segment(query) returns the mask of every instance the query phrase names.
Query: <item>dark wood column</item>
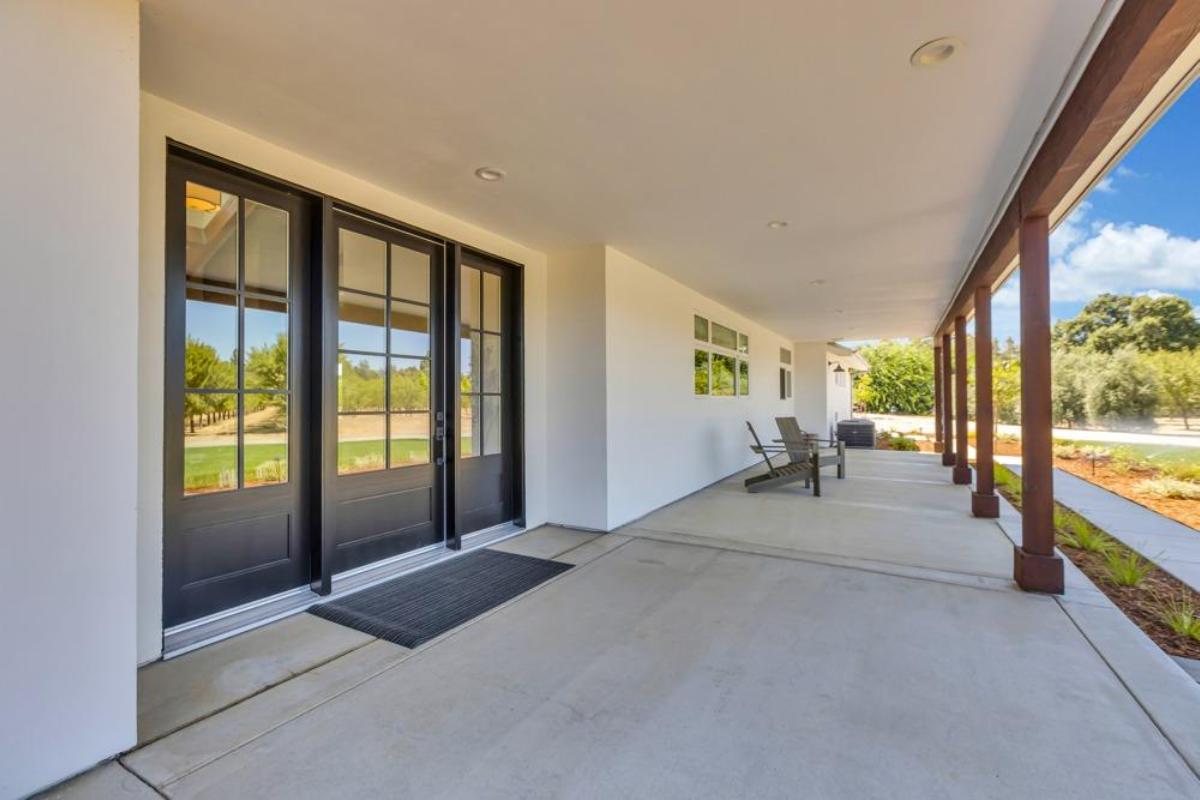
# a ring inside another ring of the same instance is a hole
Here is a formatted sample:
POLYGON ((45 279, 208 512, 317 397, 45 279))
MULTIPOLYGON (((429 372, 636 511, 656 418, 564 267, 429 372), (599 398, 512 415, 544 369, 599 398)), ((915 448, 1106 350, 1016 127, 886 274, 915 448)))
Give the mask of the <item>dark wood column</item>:
POLYGON ((992 371, 991 288, 985 285, 977 288, 975 295, 975 372, 976 412, 975 416, 976 442, 976 488, 972 496, 972 512, 975 517, 994 518, 999 516, 998 499, 994 491, 993 438, 994 408, 993 404, 992 371))
POLYGON ((934 410, 934 452, 940 453, 944 450, 942 407, 942 380, 941 346, 936 340, 933 348, 934 410))
POLYGON ((967 409, 968 403, 967 380, 967 348, 966 321, 964 316, 960 315, 955 318, 954 340, 955 345, 954 381, 955 407, 955 452, 956 458, 953 474, 954 484, 967 485, 971 484, 971 469, 969 463, 968 420, 967 409))
POLYGON ((1044 215, 1022 218, 1019 231, 1022 447, 1022 544, 1014 550, 1014 577, 1021 589, 1062 594, 1064 586, 1064 567, 1054 550, 1051 391, 1050 315, 1048 221, 1044 215))
POLYGON ((954 445, 952 388, 951 345, 951 338, 949 333, 943 333, 942 338, 941 352, 942 374, 942 399, 941 403, 943 444, 942 462, 944 466, 954 466, 955 462, 954 451, 954 445))

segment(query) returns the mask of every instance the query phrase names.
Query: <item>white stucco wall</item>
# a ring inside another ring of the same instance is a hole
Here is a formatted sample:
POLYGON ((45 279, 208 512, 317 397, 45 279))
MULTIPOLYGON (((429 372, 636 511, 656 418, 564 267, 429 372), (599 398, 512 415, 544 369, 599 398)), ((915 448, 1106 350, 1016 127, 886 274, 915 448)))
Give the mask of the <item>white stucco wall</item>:
POLYGON ((0 581, 4 594, 0 620, 0 797, 19 797, 56 782, 134 744, 136 736, 135 553, 137 266, 138 7, 135 0, 6 0, 0 6, 0 153, 0 236, 4 243, 4 290, 0 295, 0 352, 6 376, 0 398, 0 543, 0 581))
POLYGON ((829 410, 829 375, 827 343, 822 341, 792 342, 794 371, 793 378, 793 412, 803 430, 818 434, 823 438, 828 435, 830 415, 829 410))
POLYGON ((596 530, 607 530, 607 481, 606 476, 607 430, 606 422, 605 249, 601 244, 551 254, 549 274, 549 325, 548 370, 553 385, 548 395, 550 453, 548 516, 554 523, 596 530))
POLYGON ((750 439, 745 424, 748 419, 765 441, 777 437, 774 417, 791 413, 791 403, 778 397, 779 348, 790 346, 787 340, 612 247, 607 247, 605 276, 606 330, 607 525, 611 530, 760 460, 749 451, 750 439), (750 336, 750 397, 696 397, 693 388, 693 314, 731 326, 750 336))
POLYGON ((545 522, 547 515, 547 259, 543 253, 316 161, 152 95, 143 93, 141 123, 140 280, 138 368, 138 657, 143 662, 157 658, 161 651, 163 378, 164 316, 164 214, 166 139, 172 139, 291 182, 457 240, 524 265, 525 451, 526 520, 531 527, 545 522))

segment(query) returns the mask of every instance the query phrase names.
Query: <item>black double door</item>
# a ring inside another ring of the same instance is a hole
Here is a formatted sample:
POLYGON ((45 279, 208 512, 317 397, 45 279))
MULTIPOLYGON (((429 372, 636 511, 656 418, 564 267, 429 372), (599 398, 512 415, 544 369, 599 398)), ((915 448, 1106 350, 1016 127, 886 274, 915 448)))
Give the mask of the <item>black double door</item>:
POLYGON ((164 624, 170 627, 305 585, 327 592, 333 574, 430 546, 459 547, 462 535, 512 520, 519 513, 519 269, 360 213, 338 209, 328 200, 172 155, 168 168, 164 530, 164 624))

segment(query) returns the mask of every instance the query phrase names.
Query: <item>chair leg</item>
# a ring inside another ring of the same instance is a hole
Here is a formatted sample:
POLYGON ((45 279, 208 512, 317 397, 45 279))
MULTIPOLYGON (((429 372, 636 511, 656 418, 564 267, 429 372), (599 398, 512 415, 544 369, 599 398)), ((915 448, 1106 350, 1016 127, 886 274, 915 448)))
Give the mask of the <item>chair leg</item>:
POLYGON ((838 460, 837 475, 838 479, 844 479, 846 476, 846 460, 845 443, 839 440, 837 449, 838 455, 838 460))
POLYGON ((821 496, 820 485, 820 465, 819 454, 814 451, 812 458, 812 480, 813 494, 816 498, 821 496))

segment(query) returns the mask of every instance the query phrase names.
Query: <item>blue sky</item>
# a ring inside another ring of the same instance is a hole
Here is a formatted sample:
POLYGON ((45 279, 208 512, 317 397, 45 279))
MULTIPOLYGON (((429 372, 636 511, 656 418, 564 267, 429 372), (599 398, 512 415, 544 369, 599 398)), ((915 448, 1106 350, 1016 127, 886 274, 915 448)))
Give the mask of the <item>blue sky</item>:
MULTIPOLYGON (((1200 305, 1200 83, 1193 84, 1051 235, 1051 280, 1052 316, 1057 320, 1074 316, 1090 299, 1103 292, 1178 294, 1200 305)), ((1018 340, 1019 322, 1016 277, 999 290, 994 301, 994 335, 1002 340, 1009 335, 1018 340)))

